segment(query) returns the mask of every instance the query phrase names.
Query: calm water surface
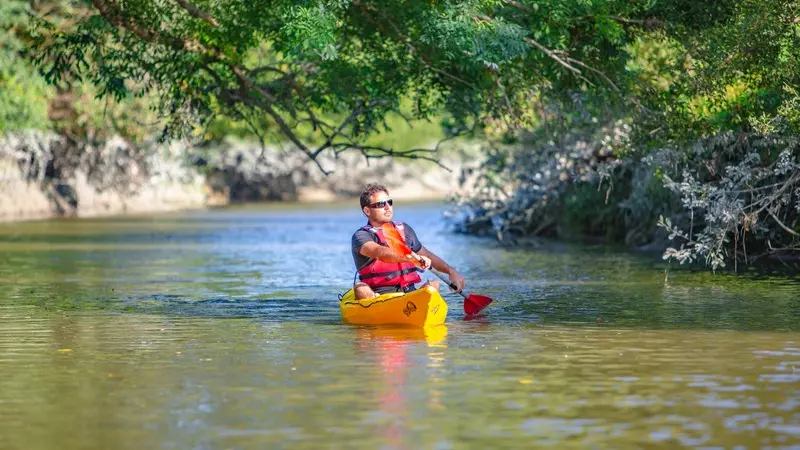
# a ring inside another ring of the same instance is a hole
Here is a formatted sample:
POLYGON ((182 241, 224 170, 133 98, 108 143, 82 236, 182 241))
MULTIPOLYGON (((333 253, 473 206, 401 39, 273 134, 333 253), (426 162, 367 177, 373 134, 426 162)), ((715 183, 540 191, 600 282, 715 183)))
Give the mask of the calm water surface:
POLYGON ((446 295, 451 308, 446 326, 427 331, 356 328, 340 323, 337 297, 354 278, 348 240, 362 220, 356 207, 257 207, 145 217, 0 225, 0 449, 126 449, 367 448, 372 449, 537 448, 800 448, 800 288, 795 280, 671 270, 668 281, 659 258, 588 247, 554 246, 532 250, 499 249, 493 242, 448 233, 438 205, 396 205, 397 218, 412 223, 424 244, 463 271, 472 290, 497 299, 483 318, 464 322, 459 296, 446 295))

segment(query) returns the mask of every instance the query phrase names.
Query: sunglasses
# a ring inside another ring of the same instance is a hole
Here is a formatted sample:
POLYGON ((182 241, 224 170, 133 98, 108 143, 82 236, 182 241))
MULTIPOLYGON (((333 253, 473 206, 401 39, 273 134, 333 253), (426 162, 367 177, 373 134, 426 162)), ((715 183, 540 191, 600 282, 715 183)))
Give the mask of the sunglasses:
POLYGON ((380 201, 367 205, 371 208, 384 208, 388 203, 389 207, 393 205, 393 199, 389 199, 384 201, 380 201))

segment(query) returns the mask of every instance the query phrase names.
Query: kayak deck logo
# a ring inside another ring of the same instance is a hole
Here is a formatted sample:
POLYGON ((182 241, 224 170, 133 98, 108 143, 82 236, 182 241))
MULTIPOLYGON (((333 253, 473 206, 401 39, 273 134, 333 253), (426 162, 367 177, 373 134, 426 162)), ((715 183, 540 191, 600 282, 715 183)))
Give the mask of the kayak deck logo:
POLYGON ((408 301, 404 309, 401 311, 407 316, 409 316, 417 310, 417 309, 416 305, 412 302, 408 301))

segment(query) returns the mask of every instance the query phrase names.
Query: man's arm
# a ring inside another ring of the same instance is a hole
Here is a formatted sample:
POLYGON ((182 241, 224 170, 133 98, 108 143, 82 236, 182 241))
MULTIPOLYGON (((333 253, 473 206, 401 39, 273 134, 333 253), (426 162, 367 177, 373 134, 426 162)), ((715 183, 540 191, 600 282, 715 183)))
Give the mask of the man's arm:
MULTIPOLYGON (((375 242, 366 242, 360 247, 359 252, 362 255, 370 258, 377 259, 387 262, 401 263, 405 262, 418 263, 418 255, 414 253, 404 256, 397 254, 388 247, 382 246, 375 242)), ((423 256, 422 264, 424 265, 423 269, 429 268, 431 264, 430 260, 426 257, 423 256)))
MULTIPOLYGON (((374 241, 372 235, 365 231, 358 231, 353 235, 352 242, 353 252, 368 258, 380 260, 386 262, 402 263, 403 262, 411 262, 416 264, 419 258, 414 252, 411 255, 403 256, 392 251, 389 247, 383 246, 374 241)), ((425 270, 430 266, 430 259, 423 257, 425 270)), ((358 267, 358 260, 356 264, 358 267)))
POLYGON ((408 258, 400 255, 394 252, 388 247, 383 246, 375 242, 365 242, 359 249, 360 254, 367 257, 380 260, 387 262, 393 262, 397 263, 408 262, 408 258))
POLYGON ((460 273, 435 254, 423 247, 416 253, 430 259, 432 267, 437 270, 448 274, 451 282, 456 285, 457 291, 461 291, 465 285, 465 279, 460 273))

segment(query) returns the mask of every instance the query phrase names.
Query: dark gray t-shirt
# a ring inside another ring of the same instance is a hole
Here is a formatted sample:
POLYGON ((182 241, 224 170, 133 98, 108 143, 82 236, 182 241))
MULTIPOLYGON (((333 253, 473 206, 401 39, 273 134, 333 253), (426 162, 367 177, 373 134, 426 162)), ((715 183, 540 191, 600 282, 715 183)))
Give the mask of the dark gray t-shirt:
MULTIPOLYGON (((364 229, 360 229, 353 234, 351 242, 353 259, 357 270, 362 269, 374 260, 359 253, 361 246, 367 242, 378 242, 377 236, 373 233, 364 229)), ((417 252, 421 250, 423 246, 419 241, 415 232, 408 224, 403 224, 406 244, 412 251, 417 252)))

